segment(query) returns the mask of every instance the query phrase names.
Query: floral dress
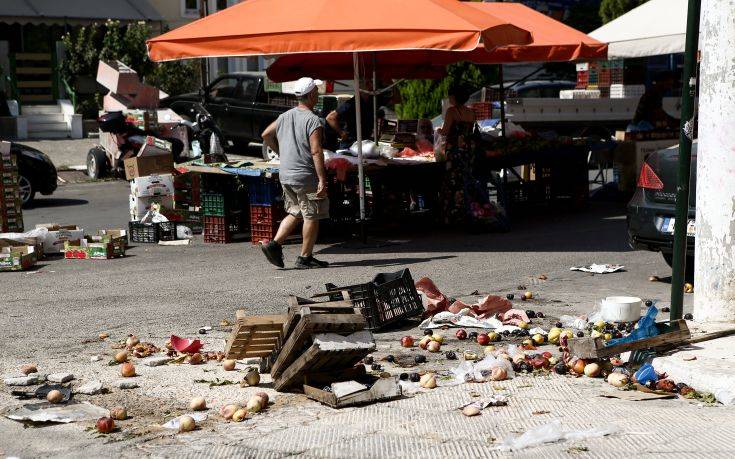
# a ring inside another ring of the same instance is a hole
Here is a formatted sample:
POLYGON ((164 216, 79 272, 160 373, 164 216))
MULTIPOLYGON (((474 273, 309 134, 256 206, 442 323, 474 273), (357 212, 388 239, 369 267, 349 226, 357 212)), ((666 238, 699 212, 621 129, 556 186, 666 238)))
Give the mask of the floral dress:
POLYGON ((446 171, 441 189, 442 209, 442 223, 450 225, 467 223, 470 215, 469 210, 469 204, 466 199, 468 181, 472 179, 472 171, 474 147, 474 122, 459 121, 453 124, 446 140, 446 171))

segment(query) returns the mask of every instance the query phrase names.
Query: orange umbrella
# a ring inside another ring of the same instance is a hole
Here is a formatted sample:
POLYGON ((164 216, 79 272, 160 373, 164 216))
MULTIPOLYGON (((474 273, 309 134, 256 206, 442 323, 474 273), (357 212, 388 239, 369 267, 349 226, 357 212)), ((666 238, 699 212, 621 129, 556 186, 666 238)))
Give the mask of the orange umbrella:
POLYGON ((251 56, 330 52, 414 51, 428 49, 446 51, 473 51, 481 41, 489 49, 502 45, 530 43, 531 37, 528 31, 487 14, 479 12, 464 3, 452 0, 248 0, 149 40, 148 47, 150 58, 155 61, 203 57, 251 56))
MULTIPOLYGON (((376 53, 360 62, 362 70, 368 73, 372 72, 372 63, 375 62, 377 75, 381 78, 433 78, 441 74, 441 67, 460 61, 468 61, 480 64, 492 64, 518 62, 536 62, 569 61, 581 59, 605 59, 607 54, 607 45, 596 40, 579 31, 521 4, 511 3, 483 3, 469 2, 467 6, 532 32, 533 41, 526 44, 510 44, 489 49, 482 43, 469 53, 455 53, 443 51, 427 50, 418 51, 410 54, 391 52, 376 53)), ((289 55, 278 58, 268 69, 269 78, 275 81, 290 81, 303 75, 316 76, 326 79, 346 79, 352 76, 352 55, 345 53, 324 53, 315 55, 289 55)))

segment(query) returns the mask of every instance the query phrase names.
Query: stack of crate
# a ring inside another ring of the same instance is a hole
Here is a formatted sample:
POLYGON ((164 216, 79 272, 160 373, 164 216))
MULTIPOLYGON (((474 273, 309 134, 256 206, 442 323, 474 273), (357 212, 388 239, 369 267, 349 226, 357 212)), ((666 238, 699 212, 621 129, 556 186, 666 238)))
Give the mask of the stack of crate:
POLYGON ((0 141, 0 232, 23 232, 24 227, 21 208, 22 204, 20 193, 17 161, 17 157, 10 152, 10 142, 0 141))
POLYGON ((281 222, 286 215, 283 202, 282 191, 278 179, 274 176, 269 177, 261 176, 256 177, 249 177, 248 184, 250 207, 250 218, 251 238, 252 244, 257 244, 262 241, 267 242, 274 238, 281 222))
POLYGON ((174 208, 171 215, 166 215, 169 220, 179 221, 191 228, 194 234, 201 234, 203 230, 201 203, 201 174, 190 172, 174 175, 174 208))
POLYGON ((248 214, 242 210, 247 206, 247 196, 244 188, 238 179, 230 177, 207 177, 203 184, 203 190, 200 194, 203 228, 204 243, 231 243, 235 234, 245 231, 248 226, 248 214))
POLYGON ((610 97, 610 85, 623 84, 624 76, 624 64, 623 60, 610 60, 608 61, 590 62, 580 63, 576 65, 577 75, 577 83, 575 88, 581 90, 600 90, 600 97, 606 98, 610 97))

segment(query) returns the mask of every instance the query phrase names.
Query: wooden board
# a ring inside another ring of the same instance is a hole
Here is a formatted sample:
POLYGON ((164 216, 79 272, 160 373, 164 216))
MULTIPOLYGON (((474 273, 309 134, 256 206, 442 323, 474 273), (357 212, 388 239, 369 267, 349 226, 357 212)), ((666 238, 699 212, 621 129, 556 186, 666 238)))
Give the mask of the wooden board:
POLYGON ((349 299, 349 294, 347 294, 346 299, 341 301, 318 302, 313 300, 290 295, 287 300, 288 304, 287 318, 283 330, 283 335, 284 339, 288 338, 295 328, 298 322, 304 314, 338 314, 342 313, 355 314, 360 314, 359 308, 355 308, 353 304, 349 299))
POLYGON ((244 310, 237 310, 236 315, 236 321, 225 348, 225 359, 238 359, 260 357, 268 357, 281 346, 282 340, 283 325, 286 319, 286 315, 266 315, 247 317, 244 310))
POLYGON ((605 346, 602 339, 598 337, 593 339, 589 337, 570 340, 569 346, 571 355, 584 359, 598 359, 620 354, 624 352, 646 349, 666 348, 684 344, 689 341, 691 334, 686 324, 686 321, 680 319, 669 323, 656 324, 661 329, 662 333, 654 337, 641 339, 633 342, 619 344, 612 346, 605 346))
POLYGON ((360 314, 321 314, 307 313, 303 309, 300 317, 293 330, 286 339, 271 368, 271 375, 275 379, 292 363, 297 359, 304 346, 310 343, 314 334, 327 332, 343 334, 348 334, 365 329, 367 324, 365 318, 360 314))
POLYGON ((341 397, 337 398, 335 394, 307 384, 303 385, 304 394, 309 398, 320 402, 334 408, 340 408, 350 406, 360 405, 393 399, 402 396, 401 388, 396 379, 392 377, 379 379, 368 389, 341 397))
MULTIPOLYGON (((305 377, 311 373, 319 373, 350 368, 375 349, 374 342, 372 347, 361 347, 333 350, 321 349, 319 343, 315 342, 301 355, 280 375, 274 379, 274 388, 279 391, 282 391, 296 387, 302 387, 305 377)), ((336 372, 335 379, 340 375, 336 372)))

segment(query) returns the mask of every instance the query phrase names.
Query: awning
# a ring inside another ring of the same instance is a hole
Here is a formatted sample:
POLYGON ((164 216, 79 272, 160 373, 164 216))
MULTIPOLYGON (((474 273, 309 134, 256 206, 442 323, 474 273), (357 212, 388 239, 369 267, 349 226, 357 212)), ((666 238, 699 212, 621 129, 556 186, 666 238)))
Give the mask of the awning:
POLYGON ((591 37, 608 44, 608 59, 644 57, 684 52, 685 44, 688 0, 650 0, 645 3, 590 33, 591 37))
POLYGON ((57 23, 87 21, 103 21, 110 19, 125 21, 162 21, 161 14, 146 0, 120 0, 110 1, 88 0, 0 0, 0 22, 9 23, 57 23))

